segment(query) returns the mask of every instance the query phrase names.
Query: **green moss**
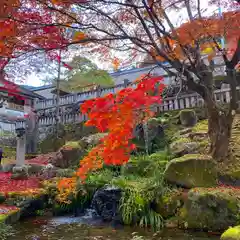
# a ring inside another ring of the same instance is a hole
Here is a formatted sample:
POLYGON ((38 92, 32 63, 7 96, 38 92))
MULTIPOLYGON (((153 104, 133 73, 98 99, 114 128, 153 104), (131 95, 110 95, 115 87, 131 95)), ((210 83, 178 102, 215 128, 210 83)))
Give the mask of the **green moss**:
POLYGON ((199 122, 193 127, 192 131, 193 129, 193 132, 208 132, 208 120, 203 120, 199 122))
POLYGON ((238 179, 240 178, 240 169, 232 169, 231 171, 227 172, 227 176, 228 174, 231 178, 238 179))
POLYGON ((209 140, 202 140, 204 141, 199 141, 200 147, 204 147, 208 146, 209 142, 209 140))
POLYGON ((190 138, 183 137, 179 137, 176 141, 174 141, 175 144, 180 143, 187 143, 192 142, 190 138))
POLYGON ((0 223, 6 222, 5 221, 8 216, 7 214, 0 214, 0 223))
POLYGON ((240 203, 239 201, 240 191, 227 188, 194 188, 189 191, 187 199, 185 201, 184 207, 181 209, 180 216, 182 224, 187 223, 188 228, 200 229, 213 230, 211 231, 225 229, 229 227, 238 224, 239 220, 239 211, 240 203))
POLYGON ((186 162, 184 161, 194 159, 199 160, 212 160, 212 158, 211 157, 207 155, 197 154, 187 154, 179 158, 174 159, 175 162, 186 162))
POLYGON ((225 231, 221 236, 221 240, 240 240, 240 226, 235 226, 237 227, 232 227, 225 231))
POLYGON ((79 142, 75 141, 70 141, 66 142, 66 144, 62 147, 70 147, 75 148, 79 148, 80 146, 79 142))
POLYGON ((173 159, 167 164, 165 173, 164 174, 165 179, 169 182, 175 184, 188 188, 197 187, 195 186, 202 187, 216 186, 217 182, 216 181, 217 176, 216 171, 216 165, 210 156, 208 156, 197 154, 187 154, 181 157, 173 159))
POLYGON ((162 217, 166 219, 175 215, 181 205, 182 205, 181 200, 181 192, 178 190, 171 189, 171 192, 170 190, 165 193, 158 199, 156 203, 156 207, 155 211, 160 214, 162 215, 162 217))

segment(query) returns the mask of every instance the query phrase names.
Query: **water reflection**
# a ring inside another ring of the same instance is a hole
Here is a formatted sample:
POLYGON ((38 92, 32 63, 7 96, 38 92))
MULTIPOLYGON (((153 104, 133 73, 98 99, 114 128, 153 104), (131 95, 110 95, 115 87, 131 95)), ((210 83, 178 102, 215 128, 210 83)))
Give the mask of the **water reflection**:
POLYGON ((98 219, 93 219, 90 214, 75 218, 71 217, 61 217, 51 218, 47 219, 42 217, 38 217, 34 219, 30 219, 23 221, 19 223, 15 226, 17 233, 14 237, 11 237, 11 240, 128 240, 133 239, 134 234, 136 234, 136 232, 138 236, 143 236, 143 240, 219 240, 219 237, 211 235, 204 233, 190 233, 174 229, 164 230, 158 233, 154 233, 149 230, 145 230, 137 228, 124 227, 118 228, 120 227, 114 228, 108 224, 104 224, 98 219))

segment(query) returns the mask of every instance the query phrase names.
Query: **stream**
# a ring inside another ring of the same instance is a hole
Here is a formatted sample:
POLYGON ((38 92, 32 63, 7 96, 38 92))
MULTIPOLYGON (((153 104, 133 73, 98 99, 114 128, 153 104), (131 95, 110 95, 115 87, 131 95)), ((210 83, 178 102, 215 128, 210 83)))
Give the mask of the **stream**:
POLYGON ((175 229, 166 229, 160 232, 155 233, 150 230, 136 228, 123 226, 111 226, 111 224, 107 224, 98 219, 94 218, 90 212, 80 217, 63 216, 65 217, 39 217, 23 220, 14 225, 16 232, 15 236, 11 236, 11 240, 219 240, 220 237, 212 234, 208 234, 201 232, 195 233, 186 232, 175 229), (134 238, 132 237, 137 234, 139 236, 143 236, 143 238, 134 238))

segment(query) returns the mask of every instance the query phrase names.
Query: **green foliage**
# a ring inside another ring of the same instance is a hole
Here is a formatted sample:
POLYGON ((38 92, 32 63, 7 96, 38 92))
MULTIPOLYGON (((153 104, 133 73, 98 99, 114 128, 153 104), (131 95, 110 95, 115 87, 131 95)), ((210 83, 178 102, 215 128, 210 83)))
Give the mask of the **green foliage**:
POLYGON ((97 133, 97 129, 95 127, 89 126, 85 126, 85 122, 80 122, 82 123, 72 124, 68 124, 64 125, 64 136, 63 136, 66 141, 79 141, 82 137, 89 136, 89 135, 97 133))
POLYGON ((16 147, 4 146, 3 147, 3 152, 4 158, 15 158, 16 156, 16 147))
POLYGON ((127 164, 122 167, 122 175, 127 175, 132 174, 138 176, 144 176, 142 177, 150 176, 150 177, 157 174, 161 174, 164 170, 167 163, 171 158, 167 151, 160 151, 155 153, 154 153, 149 156, 145 155, 140 155, 131 157, 131 158, 127 164))
POLYGON ((131 175, 127 177, 123 177, 123 176, 113 179, 112 184, 119 187, 123 190, 122 196, 120 202, 120 210, 124 223, 129 225, 132 224, 137 224, 142 227, 147 227, 151 226, 151 227, 156 230, 163 228, 163 221, 162 216, 153 211, 151 207, 151 203, 153 202, 157 195, 164 191, 164 187, 162 179, 157 176, 150 178, 146 178, 138 177, 131 175))
POLYGON ((80 122, 82 123, 71 124, 61 125, 60 127, 59 134, 59 138, 56 138, 56 134, 49 134, 44 140, 40 142, 39 147, 40 154, 41 153, 47 153, 56 151, 60 148, 67 143, 67 144, 72 143, 77 144, 73 142, 75 142, 86 136, 97 133, 97 129, 94 127, 88 126, 84 126, 85 122, 80 122))
POLYGON ((65 91, 69 92, 80 92, 86 90, 88 90, 88 86, 95 85, 99 85, 103 87, 109 86, 113 86, 114 82, 110 75, 109 76, 108 72, 100 69, 93 63, 88 59, 78 56, 77 56, 73 58, 73 60, 69 63, 68 63, 73 69, 65 73, 65 75, 64 79, 60 81, 60 88, 65 91))
POLYGON ((65 144, 65 139, 63 138, 56 138, 55 134, 50 134, 52 135, 49 135, 39 144, 40 152, 44 154, 47 153, 56 151, 60 148, 65 144))
POLYGON ((0 238, 1 240, 5 240, 9 238, 15 234, 15 232, 12 226, 10 225, 5 224, 5 223, 0 222, 0 238))
POLYGON ((208 132, 208 120, 204 120, 199 122, 193 127, 193 132, 208 132))
POLYGON ((97 171, 96 171, 89 174, 86 180, 86 185, 90 186, 94 186, 97 189, 102 187, 106 184, 110 183, 111 181, 114 177, 114 172, 109 169, 102 169, 97 171))

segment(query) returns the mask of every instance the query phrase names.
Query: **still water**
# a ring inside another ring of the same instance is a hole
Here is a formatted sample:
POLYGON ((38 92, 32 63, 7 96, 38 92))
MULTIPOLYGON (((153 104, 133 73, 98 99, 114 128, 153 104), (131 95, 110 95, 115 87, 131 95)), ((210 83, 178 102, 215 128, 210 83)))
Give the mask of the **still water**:
POLYGON ((15 226, 16 231, 16 235, 10 238, 13 240, 129 240, 133 239, 134 235, 142 236, 142 238, 133 240, 218 240, 221 238, 219 236, 215 236, 211 234, 201 233, 191 233, 173 229, 169 229, 158 233, 154 233, 149 230, 145 230, 137 228, 123 227, 114 227, 107 224, 103 224, 100 220, 94 219, 88 214, 81 217, 73 218, 75 217, 60 217, 52 218, 40 217, 34 218, 19 222, 15 226))

